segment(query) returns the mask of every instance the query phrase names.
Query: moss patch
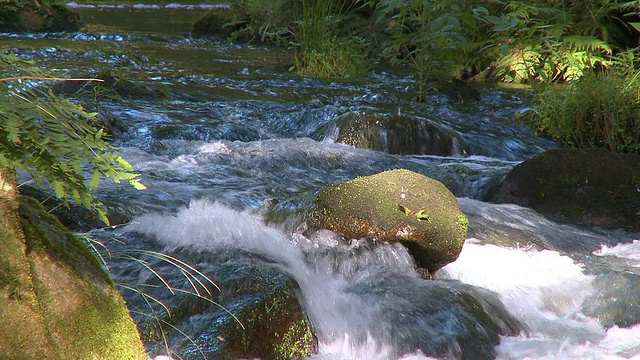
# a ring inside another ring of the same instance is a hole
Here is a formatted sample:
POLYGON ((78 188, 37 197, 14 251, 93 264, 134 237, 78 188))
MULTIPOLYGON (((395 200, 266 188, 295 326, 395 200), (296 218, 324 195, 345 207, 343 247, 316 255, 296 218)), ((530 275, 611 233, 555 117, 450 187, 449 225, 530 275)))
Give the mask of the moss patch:
POLYGON ((236 324, 231 323, 221 331, 225 340, 226 346, 232 358, 248 358, 257 357, 278 360, 301 358, 311 355, 316 350, 317 340, 299 302, 295 290, 298 286, 290 279, 288 285, 282 288, 276 289, 270 296, 257 298, 250 304, 245 306, 237 315, 246 329, 242 329, 236 324))

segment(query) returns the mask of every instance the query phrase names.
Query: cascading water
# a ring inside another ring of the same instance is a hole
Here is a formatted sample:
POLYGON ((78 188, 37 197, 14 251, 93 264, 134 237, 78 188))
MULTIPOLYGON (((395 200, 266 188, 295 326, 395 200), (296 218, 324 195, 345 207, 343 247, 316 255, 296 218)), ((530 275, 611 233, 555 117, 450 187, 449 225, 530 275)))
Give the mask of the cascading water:
MULTIPOLYGON (((103 101, 98 106, 123 121, 127 128, 115 139, 124 156, 141 172, 148 191, 138 192, 113 184, 103 184, 96 195, 119 204, 136 215, 134 223, 114 230, 95 232, 94 236, 116 236, 127 241, 129 247, 174 253, 210 274, 226 274, 218 269, 259 267, 275 269, 293 278, 301 286, 301 301, 321 342, 315 359, 450 359, 640 359, 640 234, 573 227, 550 222, 531 210, 512 205, 496 205, 481 201, 484 195, 513 165, 554 145, 524 129, 511 127, 507 119, 527 108, 521 92, 482 88, 482 101, 475 105, 440 102, 413 104, 407 91, 412 80, 377 71, 364 83, 330 82, 302 79, 280 70, 285 54, 256 47, 241 47, 183 36, 188 29, 184 23, 161 27, 143 26, 186 11, 196 11, 200 7, 139 5, 128 7, 83 7, 79 9, 90 24, 84 33, 35 36, 8 34, 1 42, 22 56, 44 61, 44 65, 66 69, 72 74, 93 72, 101 66, 121 66, 124 60, 131 79, 168 88, 169 98, 129 98, 119 102, 103 101), (458 197, 461 209, 470 218, 468 239, 459 258, 436 274, 433 281, 422 280, 415 272, 413 259, 401 245, 344 240, 329 231, 308 235, 302 230, 301 214, 312 206, 315 193, 325 185, 394 168, 405 168, 442 180, 458 197), (330 137, 318 142, 309 136, 339 115, 353 110, 392 114, 400 107, 403 113, 442 125, 459 135, 468 156, 395 155, 338 144, 330 137), (137 22, 119 23, 111 20, 125 14, 137 22), (113 46, 130 50, 132 57, 113 53, 113 46)), ((129 262, 111 264, 115 280, 138 284, 151 278, 148 272, 133 270, 129 262)), ((216 329, 205 315, 186 321, 183 330, 192 337, 206 339, 216 329)), ((202 358, 186 344, 172 340, 188 359, 202 358)))

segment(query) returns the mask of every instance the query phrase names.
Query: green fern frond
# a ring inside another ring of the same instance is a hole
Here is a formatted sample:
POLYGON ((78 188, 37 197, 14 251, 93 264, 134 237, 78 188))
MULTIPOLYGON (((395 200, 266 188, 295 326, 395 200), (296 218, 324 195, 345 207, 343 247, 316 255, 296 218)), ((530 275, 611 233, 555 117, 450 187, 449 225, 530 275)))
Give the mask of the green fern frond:
POLYGON ((85 111, 82 107, 64 99, 59 98, 43 83, 51 74, 34 67, 32 62, 20 60, 14 54, 0 55, 0 162, 3 166, 28 171, 38 185, 50 187, 67 205, 70 200, 89 208, 96 207, 101 219, 108 224, 102 204, 89 192, 95 188, 103 177, 108 177, 117 182, 122 181, 128 182, 138 189, 144 188, 139 179, 139 175, 134 173, 131 165, 118 155, 115 148, 107 142, 102 130, 94 128, 91 121, 96 115, 85 111), (85 185, 85 173, 92 174, 90 183, 85 185))
POLYGON ((570 35, 563 38, 564 46, 575 51, 604 52, 602 53, 611 54, 612 52, 611 48, 608 43, 593 36, 570 35))

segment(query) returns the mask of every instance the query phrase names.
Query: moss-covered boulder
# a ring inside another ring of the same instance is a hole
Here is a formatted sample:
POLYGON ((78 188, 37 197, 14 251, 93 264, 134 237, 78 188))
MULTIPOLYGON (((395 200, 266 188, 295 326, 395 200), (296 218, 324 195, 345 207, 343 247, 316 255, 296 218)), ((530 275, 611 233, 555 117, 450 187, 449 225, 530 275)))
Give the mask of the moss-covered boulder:
POLYGON ((48 1, 28 1, 9 0, 0 3, 0 31, 5 32, 49 32, 78 31, 82 25, 79 14, 58 2, 48 1))
POLYGON ((311 137, 317 140, 322 140, 326 138, 331 138, 337 142, 343 143, 359 148, 366 148, 396 154, 427 154, 445 156, 463 154, 462 139, 451 129, 440 125, 413 117, 400 115, 386 116, 350 112, 341 116, 319 128, 311 137))
POLYGON ((84 242, 70 233, 52 216, 46 213, 37 201, 24 197, 19 200, 15 187, 15 179, 6 176, 12 171, 0 172, 0 298, 0 359, 147 359, 135 325, 124 302, 110 280, 84 242))
POLYGON ((234 312, 243 325, 244 329, 236 322, 228 318, 224 326, 218 329, 221 339, 222 350, 217 354, 216 359, 258 358, 279 360, 300 359, 313 355, 317 350, 317 339, 298 299, 298 286, 290 277, 281 286, 265 292, 265 289, 251 297, 246 297, 241 301, 231 304, 230 309, 237 308, 234 312))
MULTIPOLYGON (((195 297, 186 297, 177 304, 171 304, 171 300, 165 302, 171 309, 171 317, 165 320, 180 329, 190 328, 193 341, 185 339, 183 335, 172 333, 170 328, 164 330, 174 345, 172 349, 181 356, 189 358, 189 354, 199 354, 209 359, 232 360, 243 358, 255 358, 279 360, 304 358, 317 352, 317 339, 313 332, 309 321, 299 300, 299 288, 297 283, 289 276, 276 269, 258 264, 242 266, 238 264, 228 263, 217 266, 216 274, 212 276, 220 280, 219 284, 222 292, 214 299, 221 305, 216 305, 195 297)), ((159 332, 153 329, 154 324, 150 323, 152 335, 159 332)), ((160 342, 150 338, 150 342, 160 342)))
POLYGON ((492 197, 492 201, 499 203, 512 203, 531 208, 554 221, 607 228, 623 228, 631 230, 640 230, 640 155, 618 154, 602 149, 556 149, 547 151, 538 156, 520 163, 511 170, 492 197))
POLYGON ((310 214, 308 223, 311 230, 322 229, 329 229, 349 239, 369 238, 381 241, 398 241, 408 248, 419 267, 427 269, 431 273, 457 258, 462 248, 467 230, 467 219, 461 211, 456 198, 441 182, 408 170, 399 169, 384 172, 325 187, 318 194, 315 207, 310 214))

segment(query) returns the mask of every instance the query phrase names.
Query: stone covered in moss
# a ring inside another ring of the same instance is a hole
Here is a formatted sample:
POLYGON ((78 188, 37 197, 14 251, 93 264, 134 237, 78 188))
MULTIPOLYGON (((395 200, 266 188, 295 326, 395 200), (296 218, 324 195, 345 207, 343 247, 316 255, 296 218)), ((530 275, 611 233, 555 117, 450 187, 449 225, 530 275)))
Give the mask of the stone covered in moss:
POLYGON ((222 292, 215 300, 228 311, 208 302, 192 297, 185 298, 180 304, 171 307, 172 317, 166 320, 180 329, 195 323, 206 325, 197 330, 192 342, 184 339, 179 340, 182 345, 175 346, 173 350, 187 357, 191 354, 200 354, 209 359, 232 360, 243 358, 255 358, 279 360, 304 358, 317 352, 317 339, 299 300, 299 288, 297 283, 289 276, 276 269, 257 264, 242 266, 231 263, 219 266, 218 273, 213 277, 221 279, 220 286, 222 292))
POLYGON ((308 222, 311 230, 328 229, 336 232, 349 239, 360 238, 369 238, 381 241, 398 241, 407 247, 419 266, 426 269, 431 273, 457 258, 462 248, 467 230, 467 219, 461 211, 456 198, 443 184, 436 180, 408 170, 398 169, 364 177, 360 177, 350 181, 331 185, 322 189, 316 199, 316 205, 311 214, 308 222))
POLYGON ((370 114, 362 114, 350 112, 339 117, 318 129, 312 137, 318 140, 335 136, 335 141, 359 148, 366 148, 396 154, 427 154, 445 156, 462 154, 462 141, 453 130, 440 125, 413 117, 401 115, 385 116, 370 114))
POLYGON ((556 149, 547 151, 538 156, 520 163, 509 172, 497 191, 492 197, 492 201, 500 203, 512 203, 531 208, 553 220, 563 222, 608 228, 623 228, 631 230, 640 230, 640 155, 618 154, 602 149, 556 149))
POLYGON ((22 1, 11 0, 0 3, 0 31, 7 32, 45 32, 78 31, 82 25, 79 14, 65 6, 51 1, 22 1))
POLYGON ((241 310, 235 314, 246 329, 241 328, 237 323, 229 322, 219 330, 224 339, 225 349, 223 358, 233 359, 258 357, 265 359, 283 360, 304 358, 313 354, 317 348, 317 340, 312 330, 309 322, 300 304, 295 290, 297 286, 293 280, 289 279, 284 287, 278 288, 270 292, 268 296, 261 295, 252 298, 250 302, 243 304, 241 310))
MULTIPOLYGON (((123 300, 84 242, 70 233, 52 216, 46 213, 36 200, 21 197, 18 216, 18 203, 14 188, 12 193, 3 190, 0 199, 0 245, 2 249, 0 256, 0 338, 0 358, 5 359, 148 359, 135 327, 123 300)), ((5 190, 14 186, 0 174, 0 180, 5 190)))

